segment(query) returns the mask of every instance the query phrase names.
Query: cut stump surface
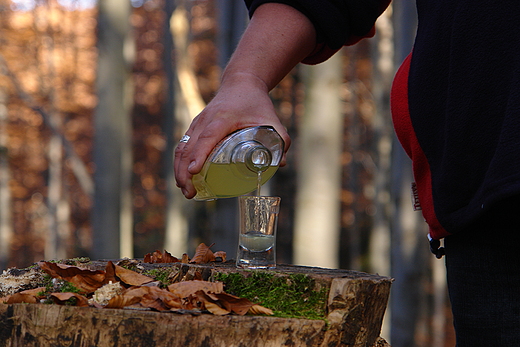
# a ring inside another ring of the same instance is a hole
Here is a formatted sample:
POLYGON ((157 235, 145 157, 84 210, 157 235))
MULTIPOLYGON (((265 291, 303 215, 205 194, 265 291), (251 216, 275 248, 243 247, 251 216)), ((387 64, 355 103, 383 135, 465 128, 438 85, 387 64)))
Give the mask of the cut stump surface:
MULTIPOLYGON (((320 320, 258 316, 216 316, 208 314, 195 315, 124 309, 104 309, 38 304, 0 304, 0 347, 49 347, 62 346, 79 347, 102 346, 162 346, 203 347, 224 346, 228 347, 315 346, 390 347, 379 335, 392 281, 386 277, 353 271, 281 265, 269 272, 279 276, 289 276, 293 274, 304 274, 313 278, 318 287, 328 289, 328 299, 326 303, 326 319, 320 320)), ((139 264, 147 268, 173 267, 181 275, 187 278, 196 273, 209 280, 222 273, 240 273, 246 277, 252 275, 251 271, 237 269, 230 263, 195 265, 175 264, 139 264)), ((103 269, 107 261, 96 261, 85 266, 91 269, 103 269)))

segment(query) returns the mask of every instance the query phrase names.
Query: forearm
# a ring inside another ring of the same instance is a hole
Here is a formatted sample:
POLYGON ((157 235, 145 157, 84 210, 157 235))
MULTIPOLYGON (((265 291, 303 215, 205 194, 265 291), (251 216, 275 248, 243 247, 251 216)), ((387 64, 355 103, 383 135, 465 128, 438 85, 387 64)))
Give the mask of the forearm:
POLYGON ((314 27, 307 17, 292 7, 283 4, 269 3, 261 6, 256 10, 238 46, 222 76, 222 84, 232 83, 246 79, 263 84, 268 91, 275 87, 291 70, 295 66, 314 50, 316 43, 316 35, 314 27))
POLYGON ((236 130, 259 125, 272 125, 285 141, 285 151, 290 145, 290 137, 278 118, 268 94, 286 75, 297 64, 314 50, 316 43, 316 36, 313 24, 302 14, 290 6, 274 3, 266 3, 256 9, 249 25, 223 74, 222 81, 219 91, 203 111, 194 119, 186 133, 190 138, 188 143, 179 143, 175 153, 175 170, 177 183, 187 198, 192 198, 196 193, 191 178, 201 170, 204 162, 211 150, 222 138, 236 130))

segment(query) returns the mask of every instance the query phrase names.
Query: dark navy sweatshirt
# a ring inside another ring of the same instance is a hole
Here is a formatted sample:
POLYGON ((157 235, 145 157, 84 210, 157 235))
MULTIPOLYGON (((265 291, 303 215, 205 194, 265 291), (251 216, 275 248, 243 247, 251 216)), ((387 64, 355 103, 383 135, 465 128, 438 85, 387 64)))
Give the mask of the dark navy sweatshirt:
MULTIPOLYGON (((417 0, 418 28, 413 50, 397 72, 392 90, 392 115, 397 136, 413 163, 413 172, 417 187, 418 199, 432 237, 438 239, 463 229, 494 204, 508 197, 520 195, 520 0, 417 0)), ((285 3, 298 9, 312 20, 318 33, 319 44, 316 51, 303 62, 317 63, 326 59, 342 46, 352 44, 364 37, 372 37, 375 20, 389 4, 387 0, 284 0, 280 1, 258 0, 245 0, 251 13, 261 4, 267 2, 285 3)))

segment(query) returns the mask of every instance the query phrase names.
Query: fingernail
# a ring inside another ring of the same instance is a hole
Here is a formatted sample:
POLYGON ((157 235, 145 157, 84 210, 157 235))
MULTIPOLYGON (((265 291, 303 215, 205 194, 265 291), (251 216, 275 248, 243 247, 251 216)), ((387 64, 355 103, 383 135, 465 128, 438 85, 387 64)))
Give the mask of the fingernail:
POLYGON ((189 164, 188 168, 188 172, 189 171, 195 167, 196 163, 197 162, 193 161, 189 164))

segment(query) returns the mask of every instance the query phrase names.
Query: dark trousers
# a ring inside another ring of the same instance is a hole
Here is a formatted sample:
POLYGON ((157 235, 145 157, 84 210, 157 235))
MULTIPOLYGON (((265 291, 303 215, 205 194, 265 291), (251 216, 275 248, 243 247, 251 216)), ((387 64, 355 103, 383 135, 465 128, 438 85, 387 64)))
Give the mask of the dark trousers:
POLYGON ((458 347, 499 346, 520 346, 520 199, 512 198, 496 206, 484 216, 462 232, 445 238, 446 261, 448 286, 453 315, 458 347))

